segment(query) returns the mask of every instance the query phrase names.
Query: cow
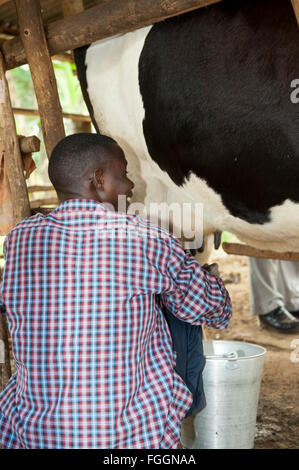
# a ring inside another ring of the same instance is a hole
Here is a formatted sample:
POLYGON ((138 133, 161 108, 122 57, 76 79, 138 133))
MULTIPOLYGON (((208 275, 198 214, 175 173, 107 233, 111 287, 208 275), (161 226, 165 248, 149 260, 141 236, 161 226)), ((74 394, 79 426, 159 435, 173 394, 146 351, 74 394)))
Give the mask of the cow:
POLYGON ((292 97, 296 91, 292 87, 299 75, 299 32, 291 2, 286 0, 225 0, 220 3, 190 12, 126 34, 100 41, 76 50, 75 55, 79 78, 85 100, 97 131, 114 137, 124 150, 128 161, 129 172, 135 183, 134 197, 137 201, 202 202, 204 206, 204 234, 226 230, 235 234, 239 239, 255 247, 280 251, 299 251, 299 106, 292 97))

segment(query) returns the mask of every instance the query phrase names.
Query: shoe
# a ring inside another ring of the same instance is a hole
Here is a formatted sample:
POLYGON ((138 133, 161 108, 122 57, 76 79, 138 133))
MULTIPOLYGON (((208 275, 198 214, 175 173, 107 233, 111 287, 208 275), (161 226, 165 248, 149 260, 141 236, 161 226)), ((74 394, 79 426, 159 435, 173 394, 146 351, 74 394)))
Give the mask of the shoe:
POLYGON ((295 318, 299 320, 299 310, 295 310, 297 311, 290 311, 290 312, 295 318))
POLYGON ((299 320, 295 317, 283 307, 278 307, 271 312, 259 316, 260 322, 261 325, 281 333, 290 334, 299 332, 299 320))

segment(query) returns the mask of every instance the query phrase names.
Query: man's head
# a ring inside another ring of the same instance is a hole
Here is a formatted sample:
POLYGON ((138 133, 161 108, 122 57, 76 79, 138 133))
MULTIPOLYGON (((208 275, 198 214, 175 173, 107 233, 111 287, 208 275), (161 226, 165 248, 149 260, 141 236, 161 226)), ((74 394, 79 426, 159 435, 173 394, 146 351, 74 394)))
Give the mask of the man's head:
POLYGON ((97 200, 100 202, 112 204, 117 210, 118 195, 131 196, 134 185, 127 175, 126 171, 127 163, 123 151, 114 140, 109 137, 98 134, 80 133, 68 136, 60 141, 55 147, 51 155, 49 165, 49 177, 61 201, 76 198, 85 198, 97 200))

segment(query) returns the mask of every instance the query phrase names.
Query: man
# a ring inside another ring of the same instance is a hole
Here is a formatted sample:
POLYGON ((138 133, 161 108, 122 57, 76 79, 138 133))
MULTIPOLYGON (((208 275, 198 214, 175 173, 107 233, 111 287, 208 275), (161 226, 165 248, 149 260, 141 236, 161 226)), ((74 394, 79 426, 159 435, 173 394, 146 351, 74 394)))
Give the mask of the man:
POLYGON ((13 343, 16 372, 0 396, 0 445, 7 448, 178 448, 180 440, 180 424, 192 402, 192 395, 174 369, 176 360, 167 323, 156 299, 157 295, 171 312, 179 318, 194 325, 205 324, 218 328, 226 328, 231 314, 231 302, 222 281, 205 271, 190 255, 186 254, 176 239, 165 231, 135 216, 117 211, 119 195, 130 198, 134 185, 126 175, 126 160, 120 147, 110 138, 94 134, 75 134, 64 139, 54 148, 49 165, 49 176, 62 203, 46 217, 40 214, 19 223, 8 235, 5 247, 6 264, 1 294, 13 343))
POLYGON ((299 263, 279 260, 255 258, 249 258, 251 310, 253 314, 259 315, 259 319, 262 326, 276 332, 280 333, 293 334, 299 332, 299 263))

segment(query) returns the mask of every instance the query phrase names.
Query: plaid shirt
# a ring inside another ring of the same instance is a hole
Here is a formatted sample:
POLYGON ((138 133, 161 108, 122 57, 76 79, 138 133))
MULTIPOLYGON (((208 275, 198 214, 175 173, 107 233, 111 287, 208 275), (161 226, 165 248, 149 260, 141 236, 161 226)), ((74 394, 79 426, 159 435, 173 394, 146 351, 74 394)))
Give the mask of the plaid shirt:
POLYGON ((5 244, 6 261, 0 298, 5 307, 12 342, 16 371, 0 396, 0 444, 6 448, 178 448, 181 422, 192 402, 192 396, 183 381, 174 370, 176 360, 168 327, 155 296, 159 294, 167 307, 178 317, 192 324, 206 324, 221 329, 227 326, 231 313, 230 299, 222 281, 204 271, 190 255, 186 254, 176 239, 165 231, 138 217, 110 211, 101 203, 85 199, 72 199, 61 204, 47 216, 38 214, 17 224, 7 237, 5 244))

